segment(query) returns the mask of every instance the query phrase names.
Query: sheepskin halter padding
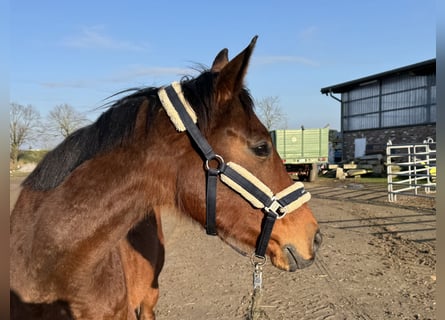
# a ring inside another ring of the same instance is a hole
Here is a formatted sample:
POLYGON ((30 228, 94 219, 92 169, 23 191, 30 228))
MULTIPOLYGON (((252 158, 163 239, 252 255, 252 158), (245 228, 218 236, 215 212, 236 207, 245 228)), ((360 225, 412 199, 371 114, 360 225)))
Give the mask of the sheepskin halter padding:
POLYGON ((240 194, 256 208, 279 213, 278 214, 278 218, 282 218, 286 214, 293 211, 306 202, 310 200, 310 193, 305 191, 303 183, 297 182, 286 188, 280 192, 274 195, 272 191, 262 182, 246 169, 236 163, 228 162, 226 168, 220 175, 221 181, 240 194))
MULTIPOLYGON (((171 121, 179 132, 183 132, 186 130, 186 126, 184 124, 175 107, 169 97, 165 89, 166 88, 161 88, 158 92, 158 96, 165 110, 171 121)), ((193 123, 197 123, 197 118, 196 114, 193 109, 190 105, 186 100, 184 96, 179 82, 174 82, 170 85, 176 93, 179 100, 185 108, 193 123)))

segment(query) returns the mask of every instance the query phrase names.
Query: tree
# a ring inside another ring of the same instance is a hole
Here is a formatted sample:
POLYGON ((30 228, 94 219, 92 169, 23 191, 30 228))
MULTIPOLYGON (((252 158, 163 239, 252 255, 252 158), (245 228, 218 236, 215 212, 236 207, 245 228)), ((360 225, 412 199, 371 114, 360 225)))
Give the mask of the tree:
POLYGON ((275 96, 273 97, 266 97, 256 102, 256 106, 258 111, 259 118, 265 126, 269 131, 275 129, 279 127, 286 127, 286 116, 281 109, 279 105, 279 98, 275 96))
POLYGON ((10 158, 15 166, 17 164, 19 152, 20 148, 23 144, 32 142, 36 136, 38 126, 39 128, 40 115, 38 111, 31 105, 25 106, 15 103, 10 103, 10 158))
POLYGON ((67 104, 56 105, 53 110, 51 110, 48 116, 48 127, 47 129, 49 134, 60 135, 65 138, 79 128, 87 124, 89 121, 83 114, 77 111, 71 106, 67 104))

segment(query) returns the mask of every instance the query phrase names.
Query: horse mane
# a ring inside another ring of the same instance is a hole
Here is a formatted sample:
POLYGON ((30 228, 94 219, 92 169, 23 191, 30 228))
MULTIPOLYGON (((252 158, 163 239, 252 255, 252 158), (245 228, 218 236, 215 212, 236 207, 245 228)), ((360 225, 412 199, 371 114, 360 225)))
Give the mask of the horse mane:
MULTIPOLYGON (((146 126, 146 133, 155 122, 157 111, 162 107, 157 94, 158 88, 152 87, 139 89, 130 89, 122 92, 134 91, 134 92, 116 101, 93 123, 77 130, 71 134, 55 148, 46 154, 29 176, 23 181, 22 185, 37 190, 47 190, 55 188, 81 164, 99 154, 107 152, 118 146, 123 146, 130 141, 134 130, 137 116, 144 101, 148 99, 148 108, 146 126)), ((215 74, 205 70, 197 77, 192 79, 184 78, 181 83, 185 97, 193 107, 198 117, 198 125, 203 133, 207 132, 209 122, 212 116, 212 103, 214 88, 214 80, 215 74)), ((249 116, 253 113, 253 104, 252 99, 246 88, 240 92, 240 99, 245 110, 249 116)))

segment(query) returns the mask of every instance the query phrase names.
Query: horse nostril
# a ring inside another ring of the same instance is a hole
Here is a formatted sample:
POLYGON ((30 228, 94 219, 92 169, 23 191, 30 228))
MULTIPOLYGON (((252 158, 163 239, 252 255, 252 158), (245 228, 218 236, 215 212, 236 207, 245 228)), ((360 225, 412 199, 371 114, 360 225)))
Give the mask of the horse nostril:
POLYGON ((317 231, 314 237, 313 246, 313 253, 315 254, 321 245, 322 241, 322 235, 320 231, 321 230, 317 230, 317 231))

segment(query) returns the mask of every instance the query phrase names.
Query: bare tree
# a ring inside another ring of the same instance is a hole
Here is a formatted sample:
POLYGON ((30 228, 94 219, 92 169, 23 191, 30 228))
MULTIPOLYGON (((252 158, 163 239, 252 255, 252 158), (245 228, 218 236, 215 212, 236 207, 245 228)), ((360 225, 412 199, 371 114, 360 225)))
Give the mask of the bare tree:
POLYGON ((286 116, 281 109, 279 103, 279 99, 276 95, 272 97, 266 97, 261 100, 256 101, 256 106, 258 113, 259 118, 265 126, 269 131, 275 129, 279 127, 286 127, 286 116))
POLYGON ((20 148, 23 144, 32 142, 36 136, 38 126, 39 128, 40 115, 38 111, 31 105, 25 106, 15 103, 10 103, 10 158, 15 166, 17 164, 19 152, 20 148))
POLYGON ((48 116, 48 130, 47 134, 61 135, 64 139, 65 138, 79 128, 89 123, 89 120, 81 113, 77 111, 71 106, 67 104, 56 105, 53 110, 51 110, 48 116))

